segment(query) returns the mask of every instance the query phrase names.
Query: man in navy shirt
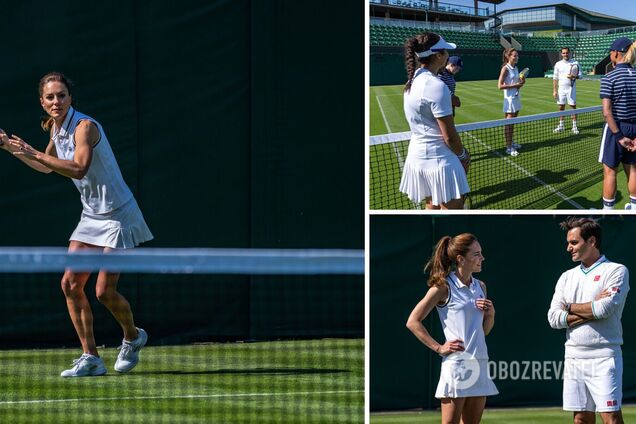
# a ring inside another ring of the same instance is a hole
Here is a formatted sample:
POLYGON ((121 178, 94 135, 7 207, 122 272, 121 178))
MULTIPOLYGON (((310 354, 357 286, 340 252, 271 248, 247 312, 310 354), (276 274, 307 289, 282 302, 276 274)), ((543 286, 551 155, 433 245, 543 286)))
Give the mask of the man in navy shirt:
POLYGON ((455 94, 456 82, 454 76, 463 69, 463 63, 462 59, 458 56, 451 56, 448 60, 447 64, 441 71, 438 76, 447 86, 451 93, 451 101, 453 109, 453 117, 455 114, 455 107, 459 107, 461 104, 460 100, 455 94))
POLYGON ((616 68, 601 79, 600 97, 602 100, 603 112, 606 122, 604 127, 599 158, 599 162, 603 163, 604 172, 603 193, 603 209, 613 209, 615 202, 617 169, 621 162, 628 178, 628 190, 630 194, 630 201, 624 208, 636 210, 636 71, 632 66, 636 58, 636 44, 624 36, 615 40, 610 48, 610 59, 616 68))

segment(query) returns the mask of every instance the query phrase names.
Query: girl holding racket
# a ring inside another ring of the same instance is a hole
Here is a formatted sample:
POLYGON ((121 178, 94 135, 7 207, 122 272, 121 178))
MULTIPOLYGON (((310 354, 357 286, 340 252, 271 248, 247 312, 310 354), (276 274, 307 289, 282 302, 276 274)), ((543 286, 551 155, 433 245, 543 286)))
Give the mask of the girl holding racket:
MULTIPOLYGON (((102 126, 96 120, 73 109, 72 84, 62 73, 52 72, 41 78, 39 85, 40 103, 47 115, 41 123, 42 128, 49 133, 49 142, 44 152, 39 151, 14 134, 10 139, 5 132, 0 130, 1 148, 9 152, 35 170, 45 173, 54 172, 71 179, 80 192, 83 209, 80 221, 70 238, 69 251, 93 248, 99 248, 106 252, 116 249, 132 248, 153 238, 132 193, 124 181, 102 126)), ((97 350, 93 329, 93 315, 84 288, 91 274, 84 272, 79 273, 68 269, 63 275, 61 284, 70 316, 82 346, 83 354, 73 362, 73 367, 60 373, 62 377, 98 376, 106 373, 105 365, 97 350)), ((146 344, 147 334, 143 329, 135 327, 133 316, 129 303, 117 290, 119 274, 100 269, 96 284, 96 297, 109 310, 121 326, 124 335, 121 349, 114 367, 117 372, 129 372, 138 362, 139 350, 146 344)))
POLYGON ((407 326, 422 343, 442 357, 441 373, 435 396, 441 400, 442 423, 451 423, 476 424, 480 422, 485 406, 487 396, 499 394, 488 373, 488 354, 485 337, 494 326, 495 312, 493 302, 486 296, 486 285, 473 277, 473 273, 480 272, 484 259, 479 242, 473 234, 464 233, 454 237, 444 236, 438 241, 433 254, 425 268, 429 275, 428 285, 429 289, 424 297, 415 307, 408 318, 407 326), (442 343, 435 340, 421 323, 433 309, 437 309, 446 341, 442 343))
POLYGON ((427 32, 408 39, 405 44, 405 58, 408 80, 404 89, 404 111, 412 133, 399 190, 404 193, 417 205, 425 200, 427 209, 463 209, 463 197, 469 190, 466 174, 470 160, 469 153, 464 147, 455 127, 451 102, 451 94, 447 86, 436 75, 445 66, 448 59, 448 50, 456 49, 456 45, 445 41, 440 35, 431 32, 427 32))
MULTIPOLYGON (((521 107, 521 97, 519 90, 525 83, 525 78, 520 78, 517 64, 519 56, 517 51, 513 48, 504 49, 503 56, 503 65, 501 69, 498 81, 498 88, 504 92, 503 111, 506 119, 517 117, 521 107)), ((506 153, 513 157, 518 155, 518 150, 522 145, 513 141, 514 125, 505 125, 505 135, 506 153)))

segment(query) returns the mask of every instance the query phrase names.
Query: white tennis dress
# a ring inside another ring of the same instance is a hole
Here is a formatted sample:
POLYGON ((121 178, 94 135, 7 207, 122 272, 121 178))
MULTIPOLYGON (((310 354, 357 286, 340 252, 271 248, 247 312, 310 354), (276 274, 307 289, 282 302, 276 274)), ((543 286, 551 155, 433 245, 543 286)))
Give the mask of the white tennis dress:
POLYGON ((443 356, 440 377, 435 396, 437 398, 455 398, 497 395, 498 391, 488 372, 488 354, 483 327, 483 312, 477 308, 475 301, 481 298, 486 298, 479 281, 474 278, 469 286, 464 285, 452 271, 447 280, 450 293, 447 303, 437 308, 446 341, 451 341, 459 339, 464 342, 465 351, 443 356))
POLYGON ((71 107, 61 127, 53 129, 53 138, 58 158, 66 160, 73 160, 75 152, 74 131, 81 120, 88 120, 95 124, 99 131, 99 141, 94 145, 91 163, 85 176, 81 179, 71 179, 80 192, 83 209, 80 221, 70 239, 98 246, 117 248, 132 248, 141 243, 152 239, 153 237, 134 198, 132 193, 124 181, 107 138, 101 125, 94 119, 77 111, 71 107))
POLYGON ((436 119, 447 116, 452 115, 451 96, 449 89, 442 81, 425 68, 420 68, 413 79, 411 89, 404 94, 404 111, 412 133, 399 189, 408 196, 412 202, 419 203, 428 197, 432 198, 432 204, 437 206, 453 199, 459 199, 464 194, 470 192, 466 174, 457 156, 444 141, 441 131, 436 119))
MULTIPOLYGON (((516 88, 503 89, 504 94, 503 111, 505 113, 513 113, 521 111, 521 91, 516 88)), ((504 80, 504 85, 510 85, 520 83, 518 67, 507 64, 505 66, 507 70, 504 80)))

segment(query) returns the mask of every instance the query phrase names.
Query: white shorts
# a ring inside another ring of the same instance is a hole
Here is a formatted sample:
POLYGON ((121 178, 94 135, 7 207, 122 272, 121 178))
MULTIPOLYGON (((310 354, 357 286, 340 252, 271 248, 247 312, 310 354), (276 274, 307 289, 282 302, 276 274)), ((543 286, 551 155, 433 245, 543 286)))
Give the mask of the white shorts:
POLYGON ((433 205, 437 206, 459 198, 470 191, 466 174, 457 156, 453 155, 428 159, 417 158, 415 154, 409 154, 405 162, 399 190, 408 196, 411 201, 417 204, 430 197, 433 205))
POLYGON ((504 97, 503 108, 503 112, 506 113, 512 113, 519 112, 521 109, 521 102, 520 95, 516 96, 508 97, 504 97))
POLYGON ((563 410, 578 412, 586 411, 597 412, 613 412, 621 409, 622 395, 622 377, 623 365, 622 356, 588 359, 579 359, 565 358, 563 392, 563 410))
POLYGON ((469 359, 457 360, 450 360, 448 359, 443 361, 440 375, 440 379, 436 390, 435 397, 439 399, 446 398, 458 398, 496 395, 499 393, 488 372, 488 360, 469 359))
POLYGON ((557 105, 565 105, 566 103, 571 106, 576 106, 576 87, 572 87, 564 89, 559 88, 557 94, 557 105))
POLYGON ((150 231, 146 223, 135 199, 133 198, 117 209, 105 214, 96 214, 83 210, 80 221, 69 240, 73 240, 78 241, 96 246, 121 249, 132 248, 146 241, 152 240, 153 236, 150 231))

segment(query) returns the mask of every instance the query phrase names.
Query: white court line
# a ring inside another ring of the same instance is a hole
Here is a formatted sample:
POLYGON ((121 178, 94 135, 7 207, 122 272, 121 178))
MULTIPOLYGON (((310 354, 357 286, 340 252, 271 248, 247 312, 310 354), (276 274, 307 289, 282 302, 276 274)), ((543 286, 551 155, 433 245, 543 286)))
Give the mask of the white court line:
MULTIPOLYGON (((392 133, 389 123, 379 98, 376 94, 376 99, 388 133, 392 133)), ((397 145, 397 142, 393 144, 394 151, 397 157, 400 170, 400 173, 402 173, 404 165, 404 160, 401 154, 397 145)))
POLYGON ((100 401, 142 400, 165 399, 197 399, 255 397, 287 396, 310 395, 338 394, 355 393, 364 393, 364 390, 350 390, 346 391, 324 391, 302 392, 272 393, 247 393, 225 394, 193 395, 174 395, 152 396, 135 396, 113 397, 85 398, 53 399, 42 399, 14 401, 0 401, 0 405, 33 404, 46 404, 87 401, 88 402, 100 401))
POLYGON ((385 113, 381 102, 380 101, 379 97, 384 96, 395 96, 400 94, 387 94, 381 95, 383 94, 379 95, 376 95, 376 100, 378 104, 381 114, 383 118, 386 129, 387 129, 387 133, 392 133, 388 120, 385 113))
MULTIPOLYGON (((394 152, 397 158, 400 171, 400 174, 402 174, 404 166, 404 159, 401 154, 399 150, 398 143, 392 143, 394 152)), ((376 95, 376 100, 379 106, 380 111, 382 115, 388 133, 392 133, 381 102, 379 98, 380 95, 376 95)), ((415 205, 415 209, 422 209, 419 203, 415 205)), ((389 95, 383 95, 386 96, 390 96, 399 95, 401 94, 393 94, 389 95)))
POLYGON ((542 186, 548 190, 573 206, 577 209, 584 209, 584 207, 579 204, 550 185, 534 175, 524 168, 508 158, 503 156, 490 146, 483 142, 478 138, 474 136, 468 132, 464 133, 466 134, 485 147, 491 151, 503 160, 526 176, 531 178, 541 186, 542 186))

